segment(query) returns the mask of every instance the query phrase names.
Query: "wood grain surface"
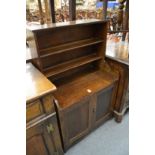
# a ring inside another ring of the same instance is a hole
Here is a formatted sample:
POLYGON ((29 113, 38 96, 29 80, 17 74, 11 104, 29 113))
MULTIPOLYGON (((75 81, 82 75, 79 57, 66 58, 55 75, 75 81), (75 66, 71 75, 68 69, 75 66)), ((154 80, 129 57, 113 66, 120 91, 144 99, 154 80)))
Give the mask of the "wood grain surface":
POLYGON ((49 93, 55 91, 53 90, 57 90, 56 89, 55 85, 50 82, 43 74, 30 63, 27 63, 26 66, 26 83, 27 87, 25 88, 27 88, 26 93, 26 101, 29 102, 42 96, 49 93))

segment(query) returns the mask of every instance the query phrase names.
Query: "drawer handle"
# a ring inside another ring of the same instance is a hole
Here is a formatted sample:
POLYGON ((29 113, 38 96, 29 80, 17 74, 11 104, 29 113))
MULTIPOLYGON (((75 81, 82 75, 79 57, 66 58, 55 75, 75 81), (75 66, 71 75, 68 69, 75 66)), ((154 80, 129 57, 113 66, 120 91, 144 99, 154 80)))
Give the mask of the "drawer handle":
POLYGON ((47 129, 48 133, 50 133, 54 132, 54 128, 52 124, 48 124, 50 125, 47 125, 47 129))

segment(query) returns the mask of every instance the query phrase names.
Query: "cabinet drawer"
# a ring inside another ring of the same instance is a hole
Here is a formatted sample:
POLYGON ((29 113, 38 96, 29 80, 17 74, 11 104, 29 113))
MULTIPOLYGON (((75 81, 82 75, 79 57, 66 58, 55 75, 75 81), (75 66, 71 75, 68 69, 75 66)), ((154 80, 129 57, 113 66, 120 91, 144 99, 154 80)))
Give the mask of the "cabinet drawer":
POLYGON ((44 113, 42 105, 40 100, 38 100, 34 101, 33 103, 31 103, 27 106, 26 113, 26 120, 29 121, 37 117, 38 116, 42 115, 44 113))
POLYGON ((26 113, 26 120, 27 122, 31 120, 44 114, 46 114, 46 115, 54 112, 55 111, 53 101, 53 96, 49 95, 48 95, 46 96, 45 96, 32 102, 32 103, 27 104, 26 113))

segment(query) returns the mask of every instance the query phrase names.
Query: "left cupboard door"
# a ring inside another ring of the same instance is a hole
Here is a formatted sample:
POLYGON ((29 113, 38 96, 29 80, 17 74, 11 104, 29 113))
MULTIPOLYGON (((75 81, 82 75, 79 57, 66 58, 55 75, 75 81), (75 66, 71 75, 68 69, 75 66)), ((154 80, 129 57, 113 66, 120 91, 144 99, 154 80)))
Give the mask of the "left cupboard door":
POLYGON ((58 129, 56 116, 55 115, 50 118, 37 124, 32 127, 28 128, 26 132, 26 155, 63 155, 63 151, 62 150, 60 138, 59 131, 58 129))

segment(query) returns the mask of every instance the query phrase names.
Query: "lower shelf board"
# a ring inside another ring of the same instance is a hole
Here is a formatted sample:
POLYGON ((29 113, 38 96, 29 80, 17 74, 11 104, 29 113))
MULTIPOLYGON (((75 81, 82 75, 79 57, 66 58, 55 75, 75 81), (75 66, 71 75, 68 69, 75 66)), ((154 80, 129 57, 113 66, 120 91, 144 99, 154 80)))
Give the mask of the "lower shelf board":
POLYGON ((95 55, 97 54, 91 54, 91 55, 79 58, 78 59, 69 61, 55 66, 45 69, 44 68, 44 72, 46 76, 46 77, 50 77, 58 74, 69 70, 80 66, 84 65, 88 63, 90 63, 94 61, 102 59, 102 57, 100 56, 95 55))

